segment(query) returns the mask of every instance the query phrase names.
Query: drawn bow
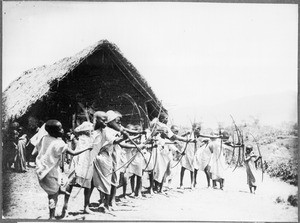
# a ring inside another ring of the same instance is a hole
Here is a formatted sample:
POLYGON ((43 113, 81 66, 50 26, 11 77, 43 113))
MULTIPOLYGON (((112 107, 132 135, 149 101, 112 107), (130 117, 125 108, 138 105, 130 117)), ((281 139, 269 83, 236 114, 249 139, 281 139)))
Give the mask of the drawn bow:
MULTIPOLYGON (((185 145, 185 147, 182 153, 181 154, 181 155, 177 163, 172 167, 170 168, 175 168, 180 162, 185 154, 185 153, 187 149, 187 147, 190 142, 188 139, 185 145)), ((192 135, 194 131, 194 127, 192 125, 192 129, 187 139, 190 138, 191 138, 192 135)))
MULTIPOLYGON (((241 162, 240 158, 241 154, 241 150, 242 150, 242 154, 243 154, 244 148, 244 143, 243 136, 241 131, 236 124, 232 115, 230 115, 231 118, 233 122, 238 139, 238 143, 236 145, 233 141, 234 146, 233 144, 233 151, 236 148, 238 148, 238 159, 234 168, 233 171, 235 171, 235 170, 241 162)), ((233 134, 234 136, 234 133, 233 134)), ((234 156, 234 153, 233 154, 234 156)))
MULTIPOLYGON (((155 122, 153 127, 150 133, 150 135, 149 139, 147 139, 146 143, 147 143, 151 140, 152 140, 156 130, 157 126, 158 120, 155 121, 157 122, 155 122)), ((149 165, 150 164, 153 152, 153 144, 152 142, 152 147, 149 159, 144 169, 144 171, 146 170, 149 165)), ((160 114, 161 116, 162 106, 162 100, 160 103, 160 107, 157 119, 159 118, 160 114)), ((152 171, 154 168, 156 164, 157 160, 157 149, 155 154, 156 154, 154 163, 153 168, 152 170, 148 170, 148 171, 152 171)), ((150 119, 149 121, 149 127, 150 125, 150 119)))
MULTIPOLYGON (((137 145, 133 140, 132 138, 128 137, 128 140, 134 145, 137 150, 137 152, 125 163, 120 167, 115 170, 107 175, 107 176, 113 174, 123 168, 128 168, 128 167, 135 159, 138 153, 140 153, 143 157, 146 163, 147 161, 144 155, 140 149, 139 149, 137 145)), ((123 95, 118 96, 118 98, 122 98, 122 97, 129 101, 136 110, 137 110, 139 117, 140 126, 144 127, 142 120, 141 113, 139 107, 135 101, 128 93, 121 94, 123 95)), ((134 109, 133 110, 134 112, 134 109)))

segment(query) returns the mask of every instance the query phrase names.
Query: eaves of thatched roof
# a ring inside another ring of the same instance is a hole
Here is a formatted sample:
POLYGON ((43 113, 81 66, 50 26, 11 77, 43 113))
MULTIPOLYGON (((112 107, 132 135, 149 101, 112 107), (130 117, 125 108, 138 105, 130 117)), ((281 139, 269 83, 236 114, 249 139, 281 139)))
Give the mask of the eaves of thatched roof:
POLYGON ((3 122, 11 118, 18 118, 25 114, 28 109, 36 102, 49 92, 51 85, 54 81, 60 81, 65 77, 79 65, 88 57, 103 46, 107 46, 115 56, 122 67, 122 69, 125 69, 127 75, 131 75, 131 77, 142 90, 142 94, 147 98, 152 99, 155 107, 159 107, 159 103, 157 98, 146 81, 126 58, 122 55, 117 46, 105 40, 101 40, 95 44, 81 51, 74 56, 65 58, 51 65, 38 67, 24 72, 24 73, 9 85, 2 95, 2 114, 3 122))

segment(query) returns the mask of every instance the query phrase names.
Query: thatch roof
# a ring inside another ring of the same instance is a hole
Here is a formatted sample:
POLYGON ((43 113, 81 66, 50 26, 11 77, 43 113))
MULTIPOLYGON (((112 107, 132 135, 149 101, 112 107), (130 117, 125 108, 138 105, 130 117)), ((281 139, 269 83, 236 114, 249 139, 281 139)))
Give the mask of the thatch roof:
POLYGON ((127 72, 134 81, 133 85, 138 85, 141 93, 145 98, 152 99, 155 108, 159 110, 159 101, 150 87, 145 80, 134 67, 121 53, 117 46, 105 40, 101 40, 95 44, 81 51, 74 56, 65 58, 51 65, 34 68, 24 72, 24 73, 9 85, 7 89, 3 92, 2 99, 2 112, 3 121, 13 118, 18 118, 25 114, 31 106, 49 92, 51 85, 55 82, 60 81, 64 78, 88 57, 103 46, 108 47, 127 72))

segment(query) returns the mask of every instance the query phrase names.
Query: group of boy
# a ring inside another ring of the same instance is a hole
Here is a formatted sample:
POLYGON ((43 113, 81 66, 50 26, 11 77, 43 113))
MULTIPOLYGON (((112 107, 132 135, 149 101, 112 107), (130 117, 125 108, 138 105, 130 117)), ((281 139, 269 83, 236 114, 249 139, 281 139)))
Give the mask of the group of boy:
POLYGON ((191 187, 196 187, 197 170, 201 168, 207 173, 208 185, 212 176, 214 181, 221 179, 220 183, 223 188, 224 181, 220 175, 219 164, 221 160, 218 144, 214 142, 218 137, 204 136, 200 134, 201 126, 194 126, 193 130, 186 137, 177 135, 179 130, 177 126, 168 127, 168 114, 162 113, 151 121, 149 130, 143 130, 139 127, 133 128, 131 126, 123 127, 120 120, 122 115, 114 110, 109 112, 98 111, 93 114, 93 123, 84 122, 74 130, 75 135, 72 139, 73 143, 65 143, 62 139, 63 131, 61 123, 56 120, 48 120, 44 127, 46 133, 39 138, 34 151, 37 155, 36 161, 38 178, 40 185, 48 195, 50 219, 55 219, 55 210, 59 193, 64 193, 65 197, 61 218, 68 215, 68 203, 73 187, 79 187, 84 189, 84 213, 93 214, 89 207, 91 194, 95 187, 100 193, 100 208, 105 212, 109 212, 115 208, 116 192, 119 185, 123 185, 123 195, 126 199, 126 186, 129 177, 131 183, 133 195, 137 197, 141 197, 142 179, 144 173, 149 173, 149 193, 161 193, 164 182, 171 182, 173 169, 179 162, 181 163, 180 186, 183 187, 183 179, 185 168, 191 172, 191 187), (65 152, 73 156, 71 170, 66 182, 61 182, 61 172, 59 166, 62 156, 65 152), (202 159, 204 153, 198 149, 204 146, 211 152, 211 157, 202 159), (202 138, 210 138, 212 143, 208 145, 208 141, 202 138), (181 146, 177 141, 182 141, 186 146, 181 146), (213 172, 207 170, 208 166, 212 166, 213 172), (134 179, 136 179, 136 186, 134 189, 134 179), (69 148, 71 144, 76 148, 69 148), (173 160, 175 155, 178 160, 173 160))

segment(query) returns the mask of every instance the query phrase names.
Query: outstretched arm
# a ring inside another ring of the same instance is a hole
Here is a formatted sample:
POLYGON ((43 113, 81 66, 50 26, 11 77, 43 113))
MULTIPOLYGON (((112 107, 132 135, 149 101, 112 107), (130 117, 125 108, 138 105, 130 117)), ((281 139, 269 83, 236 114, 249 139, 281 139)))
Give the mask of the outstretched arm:
POLYGON ((80 154, 88 150, 92 150, 94 148, 91 147, 87 148, 77 151, 72 150, 68 147, 66 151, 67 153, 72 155, 75 156, 80 154))
POLYGON ((146 134, 146 132, 144 131, 137 131, 133 130, 123 127, 122 129, 131 134, 135 135, 146 134))
POLYGON ((233 148, 241 147, 244 145, 242 144, 234 144, 231 142, 224 142, 224 144, 233 148))
MULTIPOLYGON (((121 142, 123 143, 119 143, 119 144, 122 148, 129 149, 136 148, 136 146, 134 145, 129 143, 121 142)), ((141 150, 146 146, 142 144, 138 144, 140 145, 137 145, 137 147, 141 150)))
POLYGON ((205 135, 200 134, 199 137, 207 138, 212 139, 222 138, 219 136, 205 135))
POLYGON ((192 139, 188 139, 181 136, 176 135, 174 134, 170 139, 171 141, 178 140, 184 142, 192 142, 193 140, 192 139))

